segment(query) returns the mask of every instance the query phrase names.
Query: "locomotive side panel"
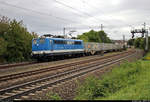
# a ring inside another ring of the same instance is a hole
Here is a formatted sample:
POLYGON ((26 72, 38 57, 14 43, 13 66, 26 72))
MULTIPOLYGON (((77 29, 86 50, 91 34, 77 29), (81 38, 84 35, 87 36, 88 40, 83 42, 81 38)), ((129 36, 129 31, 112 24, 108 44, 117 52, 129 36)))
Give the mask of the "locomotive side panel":
POLYGON ((66 55, 79 54, 84 53, 84 48, 83 41, 81 40, 64 39, 56 38, 41 38, 44 39, 42 43, 40 43, 39 39, 36 39, 37 42, 35 44, 33 40, 32 45, 32 57, 38 59, 38 58, 43 59, 53 57, 51 56, 66 55))

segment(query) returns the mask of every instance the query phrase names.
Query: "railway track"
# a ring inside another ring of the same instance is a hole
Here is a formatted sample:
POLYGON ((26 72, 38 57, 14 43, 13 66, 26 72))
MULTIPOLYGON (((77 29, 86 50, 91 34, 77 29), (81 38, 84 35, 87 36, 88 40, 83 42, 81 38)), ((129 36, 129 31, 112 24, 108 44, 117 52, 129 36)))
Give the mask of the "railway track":
MULTIPOLYGON (((38 74, 50 71, 58 70, 59 69, 63 69, 67 67, 75 66, 87 63, 92 62, 99 60, 106 59, 108 57, 112 57, 128 53, 129 53, 131 52, 122 52, 124 53, 116 54, 112 55, 103 57, 101 58, 92 58, 87 60, 81 61, 77 62, 79 61, 71 63, 62 65, 55 66, 53 67, 49 67, 37 70, 24 72, 20 73, 14 74, 3 76, 0 77, 0 82, 11 80, 16 79, 22 77, 20 78, 24 77, 38 74)), ((132 54, 133 51, 131 51, 132 54)))
POLYGON ((53 87, 53 85, 55 85, 59 83, 64 82, 68 80, 70 80, 77 77, 84 75, 89 72, 94 71, 103 67, 116 63, 120 62, 122 60, 126 59, 126 58, 134 55, 136 53, 132 52, 127 53, 126 51, 126 53, 114 56, 112 56, 102 61, 100 60, 94 62, 94 63, 83 66, 79 68, 77 68, 67 71, 63 72, 40 79, 36 80, 21 84, 4 89, 0 90, 0 101, 12 101, 12 100, 20 98, 21 96, 25 96, 30 94, 31 93, 35 93, 37 91, 41 91, 39 90, 45 89, 49 87, 53 87))
POLYGON ((9 64, 2 64, 0 65, 0 69, 7 69, 15 67, 28 65, 35 64, 39 63, 37 62, 24 62, 22 63, 9 64))
MULTIPOLYGON (((50 62, 36 62, 36 61, 32 61, 32 62, 22 62, 22 63, 7 64, 7 63, 6 64, 0 64, 0 71, 1 69, 10 69, 10 68, 18 67, 18 66, 27 66, 27 65, 34 65, 34 64, 37 64, 40 65, 40 64, 46 64, 50 62)), ((99 56, 99 55, 95 55, 95 56, 83 56, 82 58, 85 58, 88 57, 88 58, 91 58, 96 56, 99 56)), ((54 62, 57 62, 62 60, 54 60, 54 62)), ((74 59, 71 58, 68 58, 72 60, 76 59, 75 57, 74 59)), ((63 60, 65 62, 65 60, 63 60)), ((78 57, 77 57, 78 58, 78 57)))

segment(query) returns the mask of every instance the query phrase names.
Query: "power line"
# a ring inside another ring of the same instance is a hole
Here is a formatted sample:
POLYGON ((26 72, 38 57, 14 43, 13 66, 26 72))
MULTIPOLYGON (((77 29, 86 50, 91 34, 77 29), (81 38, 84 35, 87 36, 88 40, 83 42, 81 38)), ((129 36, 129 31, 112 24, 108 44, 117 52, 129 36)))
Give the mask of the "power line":
POLYGON ((85 0, 81 0, 82 3, 87 5, 92 8, 97 9, 101 12, 104 13, 103 11, 99 10, 100 9, 96 7, 88 4, 85 0))
MULTIPOLYGON (((82 3, 85 4, 90 7, 96 9, 98 9, 100 12, 104 14, 105 13, 101 10, 99 10, 100 9, 96 7, 88 4, 85 0, 81 0, 82 3)), ((112 17, 110 16, 108 15, 108 17, 112 17)))
MULTIPOLYGON (((65 23, 67 23, 63 21, 71 22, 75 22, 75 21, 70 20, 59 17, 49 14, 41 12, 31 9, 22 7, 15 5, 4 2, 0 1, 0 3, 6 5, 7 6, 14 7, 18 9, 22 9, 22 10, 34 12, 34 13, 38 13, 38 14, 43 16, 44 15, 49 16, 62 21, 65 23)), ((87 26, 89 25, 82 24, 81 25, 87 26)), ((72 8, 72 7, 71 6, 71 8, 72 8)), ((73 7, 73 9, 74 9, 74 8, 73 7)))
MULTIPOLYGON (((62 21, 67 24, 65 21, 70 22, 78 23, 76 21, 70 20, 63 18, 59 17, 49 14, 41 12, 31 9, 22 7, 15 5, 4 2, 0 1, 0 3, 6 5, 7 6, 14 7, 18 9, 21 9, 26 11, 30 11, 38 14, 43 16, 43 15, 55 18, 56 19, 62 21)), ((87 25, 80 23, 82 25, 87 26, 87 25)))
MULTIPOLYGON (((74 8, 63 3, 55 0, 52 0, 59 4, 69 8, 75 11, 76 11, 74 8)), ((77 14, 79 13, 71 12, 79 16, 84 16, 79 14, 77 14)))
POLYGON ((32 11, 30 12, 38 13, 38 14, 43 16, 44 15, 49 16, 62 21, 65 23, 67 23, 63 21, 65 21, 69 22, 67 21, 72 22, 76 22, 74 21, 63 18, 59 17, 49 14, 41 12, 27 8, 22 7, 15 5, 10 4, 5 2, 0 1, 0 3, 5 5, 13 7, 27 11, 32 11))
MULTIPOLYGON (((87 16, 91 17, 91 15, 87 14, 89 13, 83 12, 70 6, 62 2, 56 1, 58 0, 52 0, 55 1, 57 3, 69 8, 75 11, 80 12, 87 16)), ((87 2, 83 1, 81 2, 88 4, 87 2)), ((96 18, 94 19, 98 21, 97 18, 93 17, 91 18, 96 18)), ((97 8, 96 7, 96 9, 97 9, 97 8)), ((102 11, 101 10, 101 12, 102 12, 102 11)), ((77 13, 76 12, 76 14, 77 14, 77 13)), ((107 21, 106 20, 106 22, 107 22, 107 21)), ((102 27, 102 26, 101 25, 101 27, 102 27)), ((101 28, 101 30, 102 30, 102 29, 101 28)))
POLYGON ((90 17, 95 18, 96 21, 100 21, 98 20, 94 17, 91 15, 87 13, 74 8, 62 2, 56 0, 52 0, 55 1, 57 3, 69 8, 73 10, 81 13, 85 15, 90 17))

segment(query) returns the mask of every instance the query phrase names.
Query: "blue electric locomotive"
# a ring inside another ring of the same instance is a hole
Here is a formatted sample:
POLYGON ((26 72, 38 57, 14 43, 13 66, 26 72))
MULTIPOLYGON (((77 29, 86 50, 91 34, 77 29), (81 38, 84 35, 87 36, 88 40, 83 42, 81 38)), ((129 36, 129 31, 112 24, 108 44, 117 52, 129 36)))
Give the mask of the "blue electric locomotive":
POLYGON ((65 55, 80 54, 84 53, 84 45, 82 40, 65 39, 61 38, 54 38, 40 37, 42 38, 33 39, 32 42, 32 57, 37 59, 42 58, 49 58, 53 56, 61 55, 65 55))

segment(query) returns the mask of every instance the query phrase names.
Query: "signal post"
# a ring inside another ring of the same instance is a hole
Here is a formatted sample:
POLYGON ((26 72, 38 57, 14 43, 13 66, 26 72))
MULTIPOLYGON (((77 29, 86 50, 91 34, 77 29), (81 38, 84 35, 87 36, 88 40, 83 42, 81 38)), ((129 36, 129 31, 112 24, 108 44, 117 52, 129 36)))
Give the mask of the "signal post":
POLYGON ((143 38, 145 34, 146 43, 145 50, 147 53, 148 49, 148 30, 146 28, 146 24, 144 22, 144 28, 140 29, 137 29, 131 30, 132 36, 132 38, 134 38, 134 34, 137 33, 141 33, 143 38))

